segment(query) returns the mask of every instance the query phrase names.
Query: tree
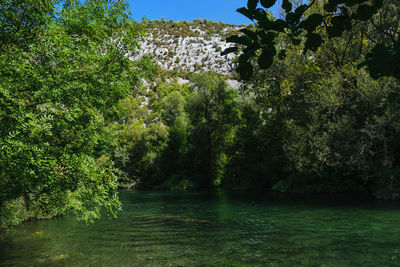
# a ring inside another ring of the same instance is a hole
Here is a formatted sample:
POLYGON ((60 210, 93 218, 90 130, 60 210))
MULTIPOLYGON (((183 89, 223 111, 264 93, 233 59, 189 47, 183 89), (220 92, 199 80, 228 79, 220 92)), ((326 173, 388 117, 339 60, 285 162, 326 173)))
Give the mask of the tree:
POLYGON ((140 28, 130 20, 124 1, 88 0, 82 3, 78 1, 65 1, 60 12, 55 12, 56 1, 5 1, 0 6, 0 32, 7 45, 0 47, 0 145, 0 219, 2 225, 17 223, 25 217, 50 216, 68 213, 78 214, 81 219, 90 220, 100 217, 100 207, 106 207, 113 215, 119 208, 119 201, 116 193, 117 181, 112 164, 107 153, 109 131, 107 125, 113 120, 111 111, 118 101, 128 94, 135 85, 138 79, 137 72, 126 55, 127 51, 135 52, 137 45, 137 36, 141 34, 140 28), (28 210, 29 214, 18 216, 22 210, 28 210))
MULTIPOLYGON (((285 34, 294 46, 304 43, 303 52, 315 51, 323 44, 323 38, 321 34, 321 28, 325 29, 330 38, 339 37, 346 31, 351 30, 355 23, 367 21, 373 21, 373 17, 383 5, 384 0, 332 0, 324 1, 312 0, 307 4, 303 4, 294 8, 290 0, 283 0, 281 6, 286 16, 282 19, 276 19, 268 13, 268 9, 275 5, 276 0, 248 0, 247 6, 236 10, 256 23, 256 30, 243 29, 241 36, 237 35, 227 38, 228 41, 245 47, 240 55, 238 70, 242 79, 249 79, 253 73, 252 58, 257 58, 258 64, 261 69, 270 68, 276 55, 280 58, 285 57, 286 47, 277 47, 276 39, 279 34, 285 34), (323 4, 322 10, 317 8, 323 4)), ((399 34, 397 28, 389 45, 376 44, 359 67, 366 66, 372 77, 392 76, 400 79, 400 43, 399 34)), ((232 47, 225 50, 223 54, 238 51, 239 47, 232 47)))
POLYGON ((42 1, 36 0, 4 0, 0 5, 0 49, 3 52, 15 45, 27 47, 43 30, 45 24, 51 20, 54 13, 54 5, 56 1, 52 0, 46 0, 42 1))
POLYGON ((205 181, 198 181, 201 186, 210 186, 221 183, 221 176, 223 172, 223 166, 227 163, 226 154, 227 144, 232 141, 234 134, 235 126, 238 122, 240 118, 240 114, 235 102, 236 94, 234 90, 227 88, 227 83, 214 72, 196 75, 191 79, 195 87, 195 91, 190 97, 186 108, 193 128, 191 132, 191 140, 193 147, 192 151, 194 160, 195 171, 198 177, 204 177, 205 181))
MULTIPOLYGON (((271 186, 277 191, 310 193, 321 192, 365 192, 380 198, 394 199, 399 197, 400 180, 399 175, 399 145, 398 110, 399 92, 398 81, 392 77, 385 77, 375 80, 363 69, 357 69, 358 64, 362 62, 368 50, 374 43, 371 38, 377 38, 375 26, 368 24, 360 24, 353 27, 339 38, 329 39, 325 31, 321 30, 324 42, 318 50, 312 53, 303 54, 300 46, 288 47, 285 59, 274 61, 272 66, 266 70, 260 70, 257 65, 251 78, 245 82, 239 100, 244 123, 239 127, 234 145, 231 150, 232 159, 227 167, 228 173, 226 184, 230 186, 250 187, 271 186)), ((277 39, 277 46, 283 47, 288 40, 283 36, 277 39)), ((380 27, 386 24, 375 24, 380 27)))

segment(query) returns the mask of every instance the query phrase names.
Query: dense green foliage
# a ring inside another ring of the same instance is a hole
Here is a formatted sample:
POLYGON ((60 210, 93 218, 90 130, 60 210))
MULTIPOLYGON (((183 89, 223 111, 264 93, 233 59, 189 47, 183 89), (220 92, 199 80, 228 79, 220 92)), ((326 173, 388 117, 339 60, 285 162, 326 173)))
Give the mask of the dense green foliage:
MULTIPOLYGON (((248 78, 238 90, 230 88, 224 76, 213 72, 189 73, 162 70, 149 56, 133 62, 129 58, 137 49, 144 26, 178 35, 188 33, 191 23, 151 22, 135 23, 130 20, 123 1, 90 0, 57 2, 51 0, 7 1, 0 5, 0 146, 0 222, 2 226, 18 223, 27 218, 44 217, 72 213, 87 221, 99 218, 103 206, 113 214, 121 207, 116 192, 117 186, 180 190, 221 186, 228 188, 270 188, 284 192, 361 192, 387 199, 400 198, 400 88, 397 76, 398 61, 396 47, 389 58, 379 55, 398 42, 400 9, 395 0, 388 0, 366 20, 356 17, 349 21, 351 25, 334 37, 329 23, 323 27, 315 20, 317 13, 325 18, 326 1, 313 1, 304 10, 299 6, 292 12, 290 1, 283 1, 287 19, 302 10, 292 26, 300 30, 288 34, 287 29, 264 32, 266 25, 256 24, 257 36, 251 27, 243 30, 244 36, 253 36, 251 43, 247 37, 239 36, 227 40, 248 46, 238 59, 239 71, 248 78), (259 48, 256 36, 270 40, 259 48), (309 41, 317 35, 320 40, 317 45, 309 41), (294 41, 304 37, 305 47, 294 41), (286 52, 277 54, 276 47, 286 52), (178 77, 190 80, 185 84, 178 77), (58 12, 54 7, 62 5, 58 12)), ((223 24, 204 21, 194 21, 211 34, 222 31, 223 24)), ((249 1, 248 10, 255 12, 258 1, 249 1)), ((276 1, 260 1, 265 9, 276 1)), ((275 25, 279 21, 263 13, 275 25)), ((330 21, 339 15, 329 12, 330 21)))
MULTIPOLYGON (((278 191, 311 193, 318 192, 361 192, 381 198, 391 199, 399 197, 399 129, 398 118, 399 88, 398 81, 393 78, 374 79, 369 72, 358 66, 366 59, 377 42, 390 43, 392 39, 386 32, 399 32, 398 18, 400 10, 390 1, 385 1, 385 5, 368 21, 354 24, 338 38, 332 38, 325 28, 318 28, 322 41, 317 50, 304 52, 302 47, 295 44, 284 34, 274 36, 277 47, 285 47, 286 56, 280 60, 271 62, 269 70, 254 69, 254 76, 243 84, 243 88, 237 91, 222 88, 223 80, 212 73, 191 76, 191 85, 167 84, 155 79, 154 86, 146 92, 150 98, 149 112, 137 126, 125 125, 120 132, 134 134, 134 138, 124 141, 127 145, 124 154, 116 154, 126 166, 125 172, 127 180, 132 179, 144 187, 178 189, 221 185, 228 188, 273 188, 278 191), (390 11, 391 19, 386 16, 390 11)), ((305 16, 305 20, 320 10, 314 6, 305 16)), ((143 114, 142 109, 138 109, 137 114, 143 114)))
POLYGON ((91 220, 100 216, 100 206, 106 207, 113 213, 119 209, 119 201, 115 193, 117 185, 117 177, 108 156, 111 139, 107 125, 112 119, 112 107, 123 97, 129 93, 138 80, 138 74, 133 65, 125 56, 126 50, 135 51, 138 28, 129 20, 124 3, 117 1, 88 0, 82 3, 78 1, 66 1, 59 12, 55 11, 56 2, 51 0, 45 1, 33 0, 29 1, 3 1, 0 7, 0 33, 3 43, 0 50, 0 224, 16 224, 27 217, 51 216, 68 213, 75 213, 85 220, 91 220))
MULTIPOLYGON (((283 18, 275 19, 267 10, 275 5, 276 0, 248 0, 247 6, 236 10, 256 23, 256 31, 251 31, 247 29, 242 30, 242 35, 233 35, 226 40, 245 47, 240 56, 238 71, 243 79, 249 79, 253 73, 253 65, 250 60, 256 56, 259 68, 264 69, 271 67, 275 56, 279 53, 279 58, 285 58, 287 48, 277 45, 276 39, 279 34, 285 34, 293 45, 304 44, 304 53, 310 50, 315 52, 324 42, 324 34, 330 38, 341 37, 345 31, 351 31, 354 26, 367 22, 383 35, 390 37, 389 42, 378 40, 359 67, 366 66, 372 77, 377 78, 387 76, 400 78, 400 38, 399 33, 394 27, 398 26, 398 14, 390 12, 389 4, 396 9, 396 1, 372 0, 312 0, 305 4, 294 6, 290 0, 283 0, 281 7, 284 13, 283 18), (378 13, 378 17, 383 18, 388 23, 387 16, 395 15, 389 19, 394 23, 384 24, 382 20, 376 21, 373 16, 378 13), (386 13, 378 12, 383 6, 384 1, 386 13), (261 7, 257 8, 260 2, 261 7)), ((238 50, 238 47, 232 47, 223 52, 230 53, 238 50)))
MULTIPOLYGON (((118 144, 115 150, 115 157, 117 165, 125 174, 128 180, 133 179, 143 187, 179 188, 208 187, 219 184, 222 178, 227 158, 226 152, 229 144, 233 141, 235 125, 240 117, 240 113, 235 103, 236 94, 233 89, 229 89, 223 77, 214 73, 204 73, 202 74, 193 74, 191 80, 193 85, 170 84, 159 81, 149 93, 149 103, 148 107, 151 111, 143 112, 143 108, 138 103, 128 116, 137 118, 134 123, 116 125, 118 134, 118 144), (145 114, 142 118, 139 114, 145 114)), ((131 98, 124 100, 125 104, 135 100, 131 98)))

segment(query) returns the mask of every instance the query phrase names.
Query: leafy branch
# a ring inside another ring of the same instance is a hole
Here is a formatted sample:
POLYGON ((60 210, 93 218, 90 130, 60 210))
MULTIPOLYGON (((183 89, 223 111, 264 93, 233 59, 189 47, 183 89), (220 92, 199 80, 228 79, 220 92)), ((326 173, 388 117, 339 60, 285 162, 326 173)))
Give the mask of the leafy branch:
MULTIPOLYGON (((294 8, 290 0, 283 0, 281 6, 286 15, 283 19, 276 19, 267 11, 276 4, 277 0, 248 0, 247 7, 240 7, 237 11, 256 23, 256 30, 242 29, 242 35, 234 35, 227 38, 227 42, 238 45, 227 49, 221 53, 225 55, 242 49, 237 70, 243 80, 248 80, 253 74, 254 70, 251 62, 253 58, 257 58, 257 64, 262 69, 268 69, 272 65, 276 54, 281 59, 285 58, 286 51, 277 47, 276 39, 278 35, 283 34, 289 37, 292 44, 297 46, 304 43, 304 53, 310 50, 315 52, 323 43, 320 28, 325 28, 329 38, 341 37, 345 31, 351 30, 355 21, 369 21, 383 5, 383 0, 329 0, 323 6, 324 14, 308 12, 312 7, 318 5, 320 1, 314 0, 308 4, 304 4, 294 8)), ((364 62, 359 65, 360 68, 366 66, 372 77, 377 78, 384 76, 400 77, 400 40, 392 40, 394 45, 390 47, 378 44, 368 54, 364 62)))

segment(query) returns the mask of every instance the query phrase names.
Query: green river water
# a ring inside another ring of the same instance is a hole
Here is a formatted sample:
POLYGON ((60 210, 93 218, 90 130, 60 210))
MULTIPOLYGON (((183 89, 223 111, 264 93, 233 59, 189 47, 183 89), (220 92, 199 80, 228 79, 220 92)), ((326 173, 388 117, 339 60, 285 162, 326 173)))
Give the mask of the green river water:
POLYGON ((123 211, 116 220, 102 219, 94 224, 86 225, 67 217, 43 221, 27 222, 7 232, 0 233, 0 266, 400 266, 400 204, 396 202, 379 202, 336 197, 332 198, 307 198, 274 196, 269 193, 254 193, 213 191, 211 192, 121 192, 123 211))

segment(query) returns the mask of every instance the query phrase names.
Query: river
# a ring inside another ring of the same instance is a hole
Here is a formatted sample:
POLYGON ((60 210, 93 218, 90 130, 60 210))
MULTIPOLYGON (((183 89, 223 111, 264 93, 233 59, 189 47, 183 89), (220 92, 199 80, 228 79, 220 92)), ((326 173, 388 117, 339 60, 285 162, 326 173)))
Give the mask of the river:
POLYGON ((370 201, 345 197, 287 197, 266 192, 240 192, 207 191, 203 192, 121 192, 120 196, 123 204, 123 210, 117 219, 112 220, 105 217, 93 224, 86 225, 66 216, 45 221, 27 222, 7 232, 0 233, 0 266, 400 266, 400 204, 396 202, 370 201))

